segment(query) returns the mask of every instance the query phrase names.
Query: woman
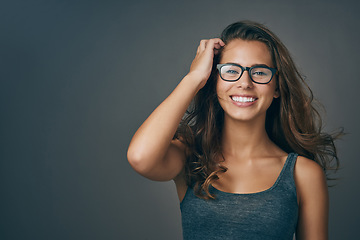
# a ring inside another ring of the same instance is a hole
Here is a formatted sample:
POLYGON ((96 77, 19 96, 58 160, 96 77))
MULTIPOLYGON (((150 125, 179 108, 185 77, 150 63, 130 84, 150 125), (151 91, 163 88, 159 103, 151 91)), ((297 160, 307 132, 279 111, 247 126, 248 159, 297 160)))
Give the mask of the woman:
POLYGON ((160 104, 135 133, 128 150, 128 160, 132 167, 140 174, 150 179, 159 181, 174 180, 179 198, 181 208, 184 239, 292 239, 295 233, 297 239, 327 239, 328 215, 328 194, 325 173, 327 169, 338 168, 338 160, 333 140, 337 137, 321 132, 321 119, 312 104, 312 94, 298 72, 286 48, 274 34, 263 25, 248 20, 229 25, 223 32, 220 38, 201 41, 189 72, 170 95, 160 104), (335 159, 335 167, 331 161, 335 159))

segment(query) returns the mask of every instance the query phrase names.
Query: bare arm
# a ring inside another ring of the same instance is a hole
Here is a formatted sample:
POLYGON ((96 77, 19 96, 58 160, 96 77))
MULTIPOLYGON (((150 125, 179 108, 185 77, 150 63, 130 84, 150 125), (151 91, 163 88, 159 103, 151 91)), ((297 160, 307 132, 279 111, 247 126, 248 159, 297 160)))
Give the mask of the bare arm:
POLYGON ((184 146, 177 140, 172 139, 183 116, 191 101, 196 94, 205 84, 210 75, 215 51, 225 45, 220 39, 212 39, 210 40, 202 40, 198 48, 196 56, 191 66, 190 71, 182 80, 170 95, 158 106, 139 128, 133 137, 130 143, 127 154, 128 160, 132 167, 143 176, 153 180, 164 181, 173 179, 180 173, 183 168, 185 160, 184 146))
POLYGON ((310 239, 324 240, 328 239, 328 211, 329 207, 328 192, 325 175, 323 171, 319 165, 313 161, 303 157, 298 157, 295 169, 295 178, 299 201, 299 218, 296 239, 303 240, 312 240, 310 239))

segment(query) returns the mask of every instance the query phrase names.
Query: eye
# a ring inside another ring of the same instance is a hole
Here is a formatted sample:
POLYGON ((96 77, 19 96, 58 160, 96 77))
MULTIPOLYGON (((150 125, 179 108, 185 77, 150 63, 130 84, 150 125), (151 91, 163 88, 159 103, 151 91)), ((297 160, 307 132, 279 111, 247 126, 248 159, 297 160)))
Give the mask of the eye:
POLYGON ((252 68, 251 75, 254 77, 266 77, 270 75, 271 75, 271 70, 266 68, 254 68, 253 70, 252 68))
POLYGON ((225 65, 225 67, 224 65, 222 69, 221 69, 223 74, 232 75, 236 75, 240 74, 242 70, 237 66, 229 65, 225 65))
POLYGON ((239 74, 239 72, 233 69, 229 69, 224 72, 227 74, 239 74))
POLYGON ((262 76, 266 76, 268 74, 266 72, 257 70, 255 71, 254 72, 253 70, 252 75, 262 76))

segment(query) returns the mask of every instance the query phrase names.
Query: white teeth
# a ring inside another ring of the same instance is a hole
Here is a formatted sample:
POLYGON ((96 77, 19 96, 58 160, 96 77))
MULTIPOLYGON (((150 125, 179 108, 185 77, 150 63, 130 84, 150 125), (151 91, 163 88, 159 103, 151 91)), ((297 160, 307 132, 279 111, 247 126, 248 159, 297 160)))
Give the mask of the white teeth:
POLYGON ((255 101, 255 98, 249 97, 245 97, 233 96, 231 97, 233 101, 238 102, 246 103, 247 102, 251 102, 255 101))

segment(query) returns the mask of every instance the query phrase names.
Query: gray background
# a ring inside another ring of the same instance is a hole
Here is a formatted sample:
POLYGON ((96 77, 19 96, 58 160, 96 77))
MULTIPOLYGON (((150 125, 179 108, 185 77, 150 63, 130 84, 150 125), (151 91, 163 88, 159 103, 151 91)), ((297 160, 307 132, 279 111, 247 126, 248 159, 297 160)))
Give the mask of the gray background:
POLYGON ((133 134, 150 113, 172 90, 187 72, 200 39, 218 36, 224 27, 237 20, 250 19, 264 23, 278 35, 289 49, 316 96, 326 108, 325 129, 329 131, 343 126, 348 134, 338 144, 342 168, 337 175, 340 179, 330 191, 330 239, 353 239, 357 236, 360 212, 358 139, 359 133, 359 49, 360 30, 359 3, 354 1, 196 1, 41 1, 1 1, 0 6, 0 114, 0 239, 181 239, 181 227, 179 206, 173 182, 153 182, 136 174, 126 160, 126 150, 133 134))

